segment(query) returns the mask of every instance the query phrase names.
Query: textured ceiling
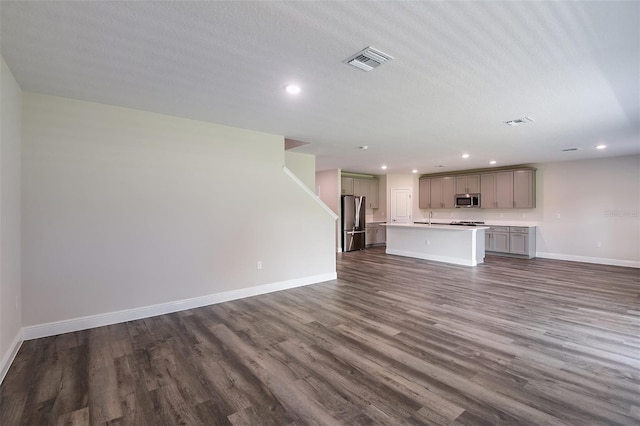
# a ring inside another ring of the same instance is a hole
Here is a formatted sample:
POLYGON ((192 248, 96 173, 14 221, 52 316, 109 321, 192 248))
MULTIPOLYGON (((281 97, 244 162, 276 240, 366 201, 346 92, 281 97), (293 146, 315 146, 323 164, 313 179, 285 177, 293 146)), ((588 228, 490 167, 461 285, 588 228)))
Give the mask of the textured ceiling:
POLYGON ((23 90, 135 108, 277 134, 307 143, 294 150, 317 155, 317 169, 341 168, 352 172, 381 173, 380 165, 388 164, 387 173, 406 173, 414 169, 427 173, 489 166, 489 160, 497 160, 497 166, 640 153, 640 3, 636 1, 542 2, 319 2, 251 1, 213 2, 57 2, 1 1, 1 52, 23 90), (368 73, 343 64, 344 60, 370 45, 396 58, 368 73), (295 99, 282 90, 289 81, 301 84, 303 92, 295 99), (506 126, 503 121, 530 116, 537 121, 516 127, 506 126), (593 149, 599 142, 609 145, 603 152, 593 149), (560 150, 575 147, 581 150, 564 153, 560 150), (469 160, 459 157, 464 152, 471 154, 469 160))

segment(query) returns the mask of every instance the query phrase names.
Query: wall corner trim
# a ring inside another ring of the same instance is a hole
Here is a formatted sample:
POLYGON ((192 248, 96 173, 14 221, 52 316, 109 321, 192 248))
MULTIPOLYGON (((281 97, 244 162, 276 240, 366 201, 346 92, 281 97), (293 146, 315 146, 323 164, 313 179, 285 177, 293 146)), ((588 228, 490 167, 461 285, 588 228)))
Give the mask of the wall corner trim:
POLYGON ((337 279, 337 272, 326 273, 273 283, 186 299, 148 306, 70 319, 54 322, 23 327, 23 340, 28 340, 82 330, 156 316, 220 303, 288 289, 337 279))
POLYGON ((11 344, 10 348, 4 355, 0 363, 0 383, 1 385, 8 371, 20 348, 24 340, 23 335, 23 329, 19 330, 11 344))

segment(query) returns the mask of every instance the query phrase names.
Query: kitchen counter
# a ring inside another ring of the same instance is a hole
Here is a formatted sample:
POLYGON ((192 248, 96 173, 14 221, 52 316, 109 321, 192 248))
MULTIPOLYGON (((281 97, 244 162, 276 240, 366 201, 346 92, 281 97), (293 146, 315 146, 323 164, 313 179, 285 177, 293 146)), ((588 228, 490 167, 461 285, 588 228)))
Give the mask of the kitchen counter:
MULTIPOLYGON (((480 226, 490 227, 491 226, 506 226, 529 227, 536 227, 540 225, 535 222, 529 222, 509 221, 491 220, 490 222, 486 222, 480 226)), ((450 225, 451 221, 442 222, 441 220, 437 221, 432 220, 432 225, 450 225)), ((424 219, 420 220, 414 222, 414 224, 427 224, 429 219, 424 219)))
POLYGON ((410 223, 394 224, 386 223, 387 237, 386 253, 390 254, 449 263, 468 266, 476 266, 484 262, 485 252, 485 230, 490 228, 482 225, 474 226, 461 226, 445 224, 418 224, 410 223))

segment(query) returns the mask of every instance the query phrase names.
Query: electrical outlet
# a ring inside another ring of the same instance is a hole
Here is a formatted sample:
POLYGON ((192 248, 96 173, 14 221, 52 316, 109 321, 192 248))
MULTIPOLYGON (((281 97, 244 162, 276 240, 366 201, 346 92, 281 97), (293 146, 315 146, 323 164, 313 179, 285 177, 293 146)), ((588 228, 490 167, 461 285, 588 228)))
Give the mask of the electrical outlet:
POLYGON ((262 261, 257 261, 257 262, 256 266, 258 270, 262 269, 262 261))
POLYGON ((601 242, 597 242, 596 245, 597 248, 601 248, 601 242))

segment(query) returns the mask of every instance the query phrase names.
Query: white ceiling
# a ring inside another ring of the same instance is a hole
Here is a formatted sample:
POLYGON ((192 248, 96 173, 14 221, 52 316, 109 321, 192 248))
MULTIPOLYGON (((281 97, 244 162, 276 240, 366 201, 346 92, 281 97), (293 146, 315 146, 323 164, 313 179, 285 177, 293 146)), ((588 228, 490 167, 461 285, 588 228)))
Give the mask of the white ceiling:
POLYGON ((315 154, 318 170, 341 168, 348 171, 381 174, 380 165, 388 164, 387 173, 428 173, 488 166, 489 159, 498 161, 496 166, 636 154, 640 152, 640 1, 530 2, 448 2, 340 1, 122 2, 55 2, 1 1, 1 52, 23 90, 129 107, 277 134, 308 143, 294 151, 315 154), (369 73, 347 66, 342 61, 370 45, 396 58, 369 73), (303 92, 296 98, 286 94, 282 87, 291 81, 301 84, 303 92), (530 116, 537 121, 511 128, 503 121, 530 116), (599 142, 609 145, 605 151, 593 149, 599 142), (471 157, 465 161, 459 156, 466 151, 471 157), (576 146, 580 151, 561 152, 576 146))

